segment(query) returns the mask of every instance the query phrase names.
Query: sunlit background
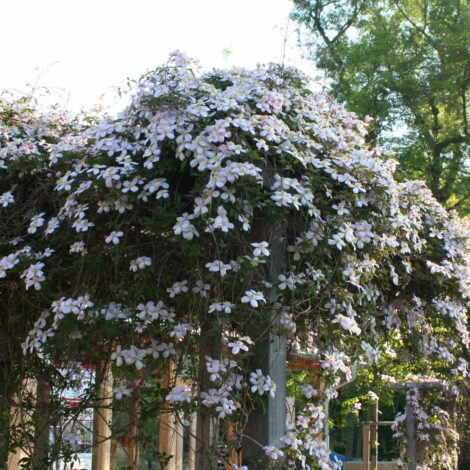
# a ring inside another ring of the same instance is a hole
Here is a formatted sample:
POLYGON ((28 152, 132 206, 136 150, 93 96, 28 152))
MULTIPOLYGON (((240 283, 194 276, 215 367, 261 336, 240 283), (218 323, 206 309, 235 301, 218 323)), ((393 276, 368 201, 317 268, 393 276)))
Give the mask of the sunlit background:
POLYGON ((116 96, 117 88, 124 86, 128 78, 136 78, 166 61, 170 51, 179 49, 199 60, 204 68, 237 66, 254 67, 257 63, 278 62, 296 66, 312 74, 312 69, 298 47, 298 33, 294 24, 287 19, 292 5, 289 0, 132 0, 4 0, 1 5, 2 19, 0 30, 0 39, 2 54, 0 77, 0 90, 9 90, 17 94, 29 93, 32 87, 36 87, 36 94, 47 92, 48 96, 41 96, 41 101, 58 102, 74 110, 100 103, 112 109, 123 106, 116 96))

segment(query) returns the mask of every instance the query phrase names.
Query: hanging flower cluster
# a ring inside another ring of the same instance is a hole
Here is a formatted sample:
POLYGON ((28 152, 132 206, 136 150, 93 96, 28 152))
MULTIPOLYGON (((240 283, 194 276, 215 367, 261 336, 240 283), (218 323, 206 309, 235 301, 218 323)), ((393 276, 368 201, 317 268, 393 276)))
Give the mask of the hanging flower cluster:
POLYGON ((468 345, 467 309, 470 296, 470 237, 467 223, 447 214, 420 182, 397 183, 394 179, 395 160, 364 144, 368 125, 321 93, 313 93, 305 76, 293 69, 272 65, 253 70, 217 70, 200 75, 194 62, 176 52, 165 66, 141 78, 129 106, 117 117, 71 125, 35 121, 18 124, 27 114, 2 120, 1 170, 6 176, 0 189, 0 218, 19 213, 18 202, 27 199, 31 205, 21 221, 2 235, 0 258, 1 293, 7 296, 13 281, 24 299, 34 298, 36 320, 23 345, 24 352, 51 355, 99 353, 112 359, 114 371, 124 381, 115 398, 127 399, 125 380, 171 366, 186 377, 187 385, 162 386, 162 397, 176 409, 193 410, 202 407, 219 420, 240 421, 258 401, 274 396, 278 386, 259 363, 263 338, 270 334, 289 336, 290 349, 317 354, 327 385, 323 394, 308 393, 312 402, 288 429, 276 448, 265 448, 269 460, 294 468, 316 464, 324 468, 337 468, 328 460, 326 443, 318 436, 325 416, 319 405, 325 396, 334 397, 338 383, 351 378, 351 366, 360 354, 375 362, 383 351, 424 357, 428 368, 440 363, 442 371, 452 370, 456 379, 468 377, 468 365, 463 354, 468 345), (29 182, 42 170, 49 185, 44 201, 27 195, 29 182))

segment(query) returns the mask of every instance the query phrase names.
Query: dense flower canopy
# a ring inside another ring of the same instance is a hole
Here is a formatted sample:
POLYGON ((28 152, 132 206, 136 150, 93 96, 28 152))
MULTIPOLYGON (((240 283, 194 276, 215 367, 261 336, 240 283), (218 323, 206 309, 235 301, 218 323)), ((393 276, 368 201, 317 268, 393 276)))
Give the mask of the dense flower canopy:
MULTIPOLYGON (((20 104, 2 103, 0 137, 0 215, 2 227, 0 250, 0 288, 4 311, 28 309, 35 322, 23 345, 24 352, 77 361, 99 353, 110 356, 121 383, 116 389, 116 399, 129 395, 126 383, 145 371, 149 374, 171 364, 188 382, 162 386, 160 401, 185 410, 202 407, 221 420, 242 421, 259 400, 275 395, 276 385, 256 361, 261 338, 270 332, 288 336, 290 350, 312 354, 319 358, 327 385, 323 394, 332 398, 339 383, 351 379, 353 365, 414 359, 423 373, 432 373, 446 380, 468 378, 468 306, 470 295, 470 237, 468 223, 446 213, 420 182, 397 183, 394 178, 395 160, 366 145, 367 124, 323 94, 310 91, 308 79, 294 69, 271 65, 253 70, 216 70, 200 75, 196 63, 176 52, 165 66, 141 78, 129 105, 118 117, 84 121, 51 114, 37 115, 20 104), (273 249, 276 234, 281 234, 281 251, 273 249)), ((323 399, 306 388, 310 403, 288 428, 278 447, 265 448, 271 461, 336 468, 319 433, 324 424, 323 399)))

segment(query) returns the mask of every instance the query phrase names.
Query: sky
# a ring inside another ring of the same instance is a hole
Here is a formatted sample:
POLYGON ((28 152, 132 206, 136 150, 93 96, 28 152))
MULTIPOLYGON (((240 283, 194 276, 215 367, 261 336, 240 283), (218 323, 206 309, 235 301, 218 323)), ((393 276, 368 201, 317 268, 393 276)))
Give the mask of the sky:
POLYGON ((257 63, 280 62, 297 66, 308 73, 313 74, 312 65, 305 59, 297 45, 298 36, 293 23, 287 19, 292 5, 289 0, 43 0, 1 0, 2 23, 0 29, 0 43, 3 47, 0 71, 0 90, 10 90, 17 94, 28 93, 32 85, 39 93, 47 91, 49 97, 43 96, 41 100, 59 103, 75 110, 101 103, 111 109, 124 106, 116 96, 117 88, 124 86, 128 78, 134 79, 164 63, 171 51, 178 49, 199 60, 203 68, 240 66, 255 67, 257 63))

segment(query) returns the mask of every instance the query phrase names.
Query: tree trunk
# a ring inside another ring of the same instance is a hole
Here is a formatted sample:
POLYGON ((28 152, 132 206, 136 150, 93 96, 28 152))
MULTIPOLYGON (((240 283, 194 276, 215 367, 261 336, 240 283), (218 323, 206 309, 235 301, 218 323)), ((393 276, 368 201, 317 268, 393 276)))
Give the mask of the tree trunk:
POLYGON ((430 188, 433 195, 439 202, 443 203, 446 200, 443 200, 443 196, 440 190, 440 186, 442 178, 442 169, 441 152, 435 148, 432 153, 432 160, 431 164, 429 168, 430 174, 430 188))

